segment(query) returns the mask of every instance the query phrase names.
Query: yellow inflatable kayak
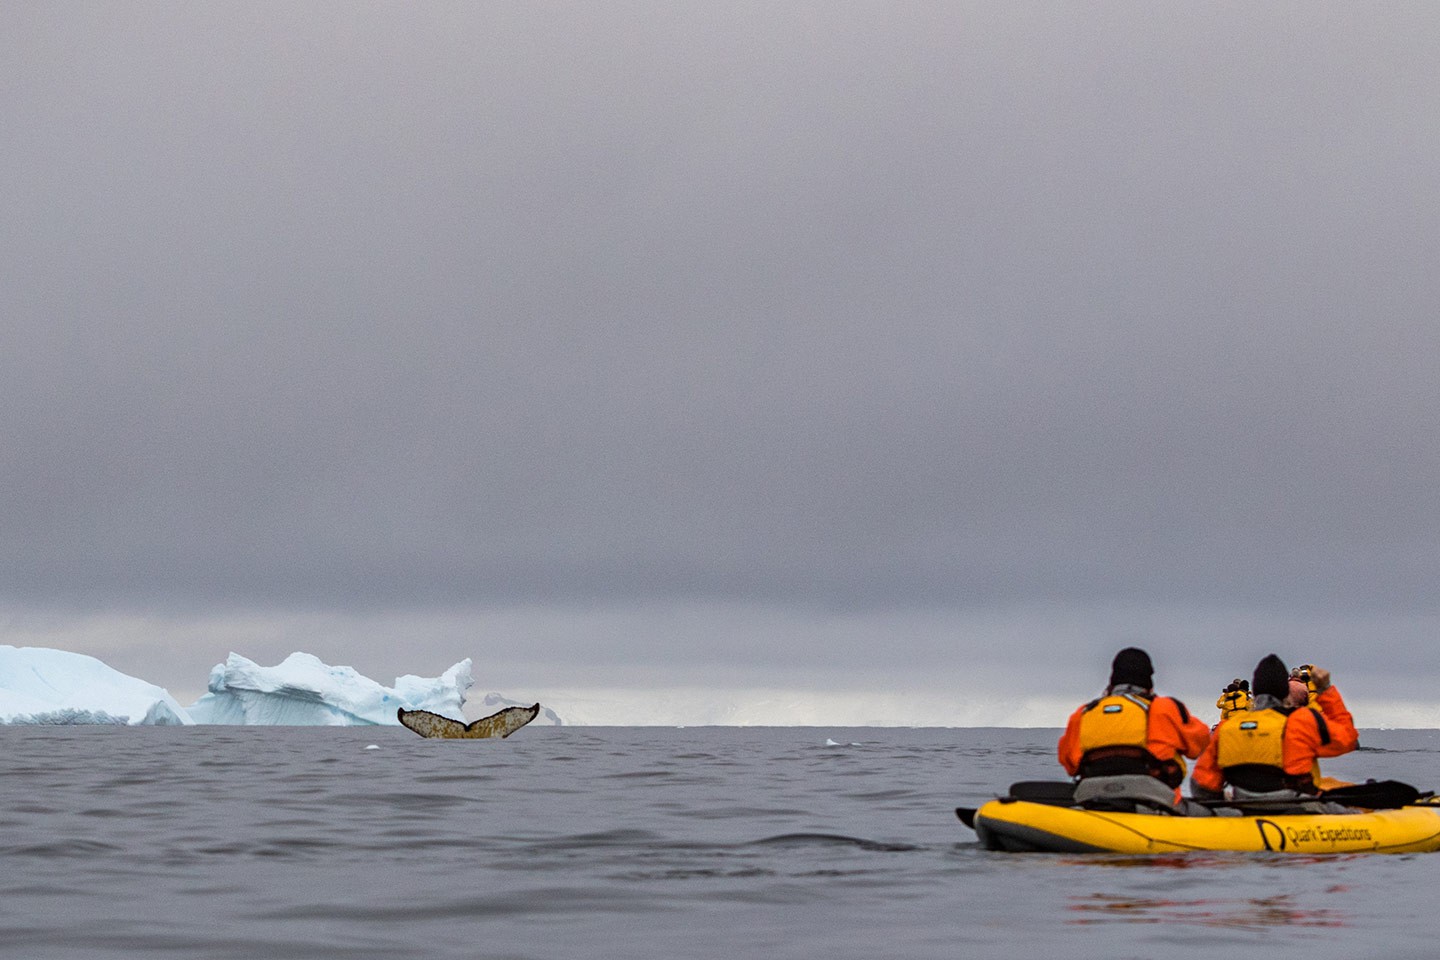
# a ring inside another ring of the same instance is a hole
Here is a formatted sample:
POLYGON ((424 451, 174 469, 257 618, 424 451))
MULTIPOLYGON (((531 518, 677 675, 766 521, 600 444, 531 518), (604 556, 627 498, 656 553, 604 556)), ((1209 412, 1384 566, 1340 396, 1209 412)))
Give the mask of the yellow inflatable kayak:
POLYGON ((973 812, 973 828, 987 849, 1017 852, 1104 852, 1128 854, 1158 854, 1197 851, 1276 852, 1307 854, 1407 853, 1440 851, 1440 806, 1433 796, 1410 806, 1350 814, 1294 814, 1194 817, 1109 812, 1009 799, 992 800, 973 812))

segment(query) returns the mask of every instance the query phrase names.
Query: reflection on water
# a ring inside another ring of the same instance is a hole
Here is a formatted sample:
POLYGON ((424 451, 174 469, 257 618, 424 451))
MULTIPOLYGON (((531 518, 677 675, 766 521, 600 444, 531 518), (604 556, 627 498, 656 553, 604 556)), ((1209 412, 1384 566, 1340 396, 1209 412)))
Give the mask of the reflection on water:
MULTIPOLYGON (((1212 898, 1188 899, 1132 897, 1101 893, 1070 897, 1067 909, 1081 915, 1067 918, 1067 924, 1085 925, 1111 923, 1150 924, 1191 924, 1203 926, 1248 929, 1265 929, 1281 926, 1334 928, 1346 926, 1346 916, 1338 909, 1300 907, 1289 893, 1257 898, 1212 898)), ((1343 892, 1344 887, 1331 887, 1326 893, 1343 892)))
POLYGON ((1150 869, 1243 869, 1247 870, 1273 868, 1287 871, 1308 864, 1335 864, 1353 860, 1366 855, 1362 854, 1287 854, 1214 851, 1148 855, 1100 855, 1096 854, 1061 856, 1058 861, 1077 866, 1096 867, 1150 869))

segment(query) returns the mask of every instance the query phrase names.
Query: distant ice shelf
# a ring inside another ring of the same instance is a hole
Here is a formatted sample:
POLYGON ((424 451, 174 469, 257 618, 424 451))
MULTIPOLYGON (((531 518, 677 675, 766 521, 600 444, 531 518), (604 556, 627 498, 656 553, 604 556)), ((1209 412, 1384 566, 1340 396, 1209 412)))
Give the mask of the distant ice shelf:
POLYGON ((0 645, 0 723, 51 725, 99 724, 124 725, 190 725, 194 720, 165 689, 119 672, 92 656, 54 649, 0 645))

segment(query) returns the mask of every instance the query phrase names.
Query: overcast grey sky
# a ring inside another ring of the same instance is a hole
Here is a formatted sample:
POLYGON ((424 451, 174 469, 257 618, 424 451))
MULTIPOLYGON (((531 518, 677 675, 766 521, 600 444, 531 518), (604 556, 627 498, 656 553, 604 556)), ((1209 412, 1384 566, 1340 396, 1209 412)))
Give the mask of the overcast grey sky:
POLYGON ((1429 3, 1077 3, 347 3, 114 3, 12 6, 0 26, 0 641, 78 649, 186 695, 230 649, 269 663, 298 648, 383 679, 475 657, 478 685, 523 697, 531 690, 782 687, 964 700, 1019 682, 1031 695, 1090 695, 1119 644, 1147 645, 1174 691, 1207 701, 1266 652, 1326 662, 1351 695, 1435 702, 1440 453, 1440 9, 1429 3))

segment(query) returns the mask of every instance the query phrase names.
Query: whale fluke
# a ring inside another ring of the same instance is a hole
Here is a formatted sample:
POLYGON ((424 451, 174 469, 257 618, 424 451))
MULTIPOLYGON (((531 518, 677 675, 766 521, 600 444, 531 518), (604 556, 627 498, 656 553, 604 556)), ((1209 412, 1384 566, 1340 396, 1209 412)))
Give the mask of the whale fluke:
POLYGON ((397 714, 400 723, 423 737, 432 738, 465 739, 504 738, 534 720, 541 707, 537 703, 529 707, 514 706, 503 709, 492 715, 472 721, 468 724, 425 710, 409 710, 400 707, 397 714))

